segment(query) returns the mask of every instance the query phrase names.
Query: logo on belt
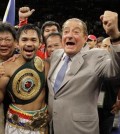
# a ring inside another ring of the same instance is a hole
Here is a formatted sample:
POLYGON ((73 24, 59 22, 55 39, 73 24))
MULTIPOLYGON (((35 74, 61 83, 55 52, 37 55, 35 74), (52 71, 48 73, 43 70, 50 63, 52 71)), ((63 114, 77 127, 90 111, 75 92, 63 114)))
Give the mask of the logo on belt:
POLYGON ((24 69, 20 71, 16 74, 16 75, 13 80, 12 89, 15 96, 23 100, 28 100, 32 98, 38 94, 41 87, 41 83, 39 75, 32 69, 24 69))

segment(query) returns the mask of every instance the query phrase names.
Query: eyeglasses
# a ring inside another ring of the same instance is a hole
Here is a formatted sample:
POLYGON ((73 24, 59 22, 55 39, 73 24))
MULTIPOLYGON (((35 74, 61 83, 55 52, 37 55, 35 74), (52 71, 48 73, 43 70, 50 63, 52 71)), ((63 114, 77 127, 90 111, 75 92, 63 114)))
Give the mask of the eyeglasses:
POLYGON ((9 43, 14 39, 7 38, 0 38, 0 44, 3 40, 7 43, 9 43))

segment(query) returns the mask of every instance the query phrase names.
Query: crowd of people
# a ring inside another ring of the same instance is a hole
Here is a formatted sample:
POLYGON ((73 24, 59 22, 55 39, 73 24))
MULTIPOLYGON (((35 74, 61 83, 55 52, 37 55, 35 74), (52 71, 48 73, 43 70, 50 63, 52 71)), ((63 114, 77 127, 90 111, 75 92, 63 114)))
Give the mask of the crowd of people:
POLYGON ((120 32, 118 26, 118 13, 111 11, 105 11, 100 17, 101 23, 103 24, 103 28, 108 36, 107 38, 98 41, 96 35, 88 35, 86 23, 77 18, 70 18, 63 23, 62 28, 60 26, 57 22, 51 21, 45 22, 40 29, 33 24, 28 24, 28 18, 32 15, 35 10, 28 7, 21 7, 19 10, 19 18, 20 22, 16 30, 14 27, 7 23, 0 23, 0 97, 0 111, 1 115, 0 124, 0 134, 67 134, 111 134, 115 114, 120 110, 119 76, 120 74, 120 32))

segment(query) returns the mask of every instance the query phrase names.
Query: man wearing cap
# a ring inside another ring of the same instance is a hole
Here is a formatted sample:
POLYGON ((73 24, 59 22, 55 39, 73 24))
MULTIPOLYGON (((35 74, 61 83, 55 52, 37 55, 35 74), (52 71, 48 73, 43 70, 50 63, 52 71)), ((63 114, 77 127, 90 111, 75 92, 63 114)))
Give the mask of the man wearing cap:
POLYGON ((88 35, 88 38, 87 43, 89 47, 89 49, 90 49, 94 48, 97 42, 97 39, 95 35, 88 35))

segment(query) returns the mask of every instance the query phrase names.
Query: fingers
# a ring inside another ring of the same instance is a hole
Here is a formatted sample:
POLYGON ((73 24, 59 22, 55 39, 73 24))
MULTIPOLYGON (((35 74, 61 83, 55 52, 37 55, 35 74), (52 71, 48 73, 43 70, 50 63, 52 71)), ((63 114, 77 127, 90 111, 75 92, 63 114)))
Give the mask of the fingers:
POLYGON ((112 107, 111 113, 116 114, 120 109, 119 104, 115 103, 112 107))
POLYGON ((119 112, 119 109, 116 107, 110 111, 112 112, 110 113, 115 114, 119 112))
POLYGON ((22 7, 19 9, 19 13, 18 14, 20 19, 24 19, 23 20, 27 18, 32 15, 35 10, 36 9, 31 9, 28 7, 22 7))
POLYGON ((106 31, 106 35, 107 34, 111 37, 116 35, 118 32, 118 14, 115 12, 109 11, 105 11, 103 15, 100 16, 100 20, 102 21, 104 30, 106 31))
POLYGON ((18 10, 23 13, 27 11, 30 11, 30 8, 28 7, 22 7, 18 10))
POLYGON ((15 62, 15 60, 21 55, 19 54, 14 54, 13 56, 6 61, 4 62, 6 62, 10 61, 15 62))
POLYGON ((100 18, 101 21, 103 21, 103 15, 101 15, 100 18))
POLYGON ((32 9, 31 12, 32 13, 36 10, 34 9, 32 9))
POLYGON ((35 10, 36 9, 31 9, 31 11, 29 7, 21 7, 19 10, 19 12, 24 13, 31 12, 31 15, 35 10))
POLYGON ((5 74, 5 70, 3 64, 4 63, 0 63, 0 77, 1 77, 5 74))

